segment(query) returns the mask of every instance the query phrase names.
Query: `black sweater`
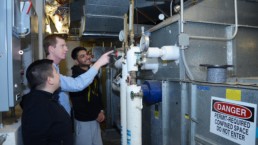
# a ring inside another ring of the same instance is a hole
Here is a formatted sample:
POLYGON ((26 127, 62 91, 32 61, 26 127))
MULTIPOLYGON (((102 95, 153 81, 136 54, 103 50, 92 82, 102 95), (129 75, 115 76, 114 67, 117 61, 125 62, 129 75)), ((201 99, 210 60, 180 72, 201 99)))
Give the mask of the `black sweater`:
MULTIPOLYGON (((78 92, 71 92, 70 94, 70 98, 73 106, 74 112, 74 116, 76 120, 83 121, 92 121, 97 119, 99 113, 103 108, 101 97, 99 82, 99 80, 97 76, 96 76, 91 84, 86 88, 82 91, 78 92)), ((72 77, 76 77, 85 72, 86 71, 82 69, 78 66, 73 66, 72 69, 72 77)))
POLYGON ((22 117, 22 134, 24 145, 72 145, 73 143, 72 126, 70 117, 66 111, 62 107, 54 97, 54 95, 48 92, 37 90, 33 90, 23 97, 21 104, 23 110, 22 117))

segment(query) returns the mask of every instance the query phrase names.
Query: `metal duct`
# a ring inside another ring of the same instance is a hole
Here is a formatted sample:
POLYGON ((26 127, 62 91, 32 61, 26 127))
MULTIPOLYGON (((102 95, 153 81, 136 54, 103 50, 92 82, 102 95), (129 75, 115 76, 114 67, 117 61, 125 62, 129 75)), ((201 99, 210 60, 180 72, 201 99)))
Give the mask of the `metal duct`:
POLYGON ((128 0, 114 0, 110 1, 104 0, 85 0, 84 14, 84 18, 82 22, 84 26, 82 28, 82 36, 87 38, 92 37, 112 37, 117 36, 113 34, 118 34, 121 29, 122 31, 123 27, 123 16, 128 10, 129 4, 128 0))

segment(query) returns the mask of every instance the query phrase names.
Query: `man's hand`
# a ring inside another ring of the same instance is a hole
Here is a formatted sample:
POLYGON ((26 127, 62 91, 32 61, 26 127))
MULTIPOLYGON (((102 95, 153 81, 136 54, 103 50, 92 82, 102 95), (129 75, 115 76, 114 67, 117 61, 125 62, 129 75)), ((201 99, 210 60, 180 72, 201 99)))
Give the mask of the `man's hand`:
POLYGON ((108 62, 109 64, 110 58, 110 54, 114 52, 113 51, 114 50, 109 51, 104 54, 94 63, 93 67, 97 69, 97 70, 101 68, 99 67, 103 67, 102 66, 107 64, 108 62))
POLYGON ((103 111, 99 111, 101 112, 99 113, 97 119, 96 120, 100 123, 104 121, 105 120, 105 116, 103 111))

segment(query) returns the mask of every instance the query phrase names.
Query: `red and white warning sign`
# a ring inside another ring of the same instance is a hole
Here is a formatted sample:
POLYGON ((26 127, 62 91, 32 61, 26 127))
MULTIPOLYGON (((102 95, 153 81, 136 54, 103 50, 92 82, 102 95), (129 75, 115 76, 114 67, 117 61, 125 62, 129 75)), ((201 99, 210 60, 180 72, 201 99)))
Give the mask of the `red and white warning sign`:
POLYGON ((256 133, 256 113, 257 105, 255 104, 248 103, 230 100, 216 97, 212 97, 211 100, 210 128, 210 132, 232 141, 236 143, 241 144, 255 145, 256 133))

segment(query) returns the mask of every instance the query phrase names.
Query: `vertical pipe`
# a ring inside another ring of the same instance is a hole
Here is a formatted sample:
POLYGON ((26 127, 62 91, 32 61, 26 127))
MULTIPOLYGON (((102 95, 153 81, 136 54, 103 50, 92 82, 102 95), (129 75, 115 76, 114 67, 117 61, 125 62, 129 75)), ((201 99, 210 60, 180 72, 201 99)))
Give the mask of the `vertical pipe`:
POLYGON ((136 85, 137 84, 131 84, 133 85, 128 85, 127 88, 126 92, 127 94, 127 144, 130 145, 142 145, 142 115, 141 111, 142 107, 142 98, 140 97, 135 97, 131 94, 133 93, 135 94, 140 92, 141 87, 136 85))
POLYGON ((187 85, 186 83, 182 83, 181 86, 181 145, 187 145, 187 123, 185 118, 185 114, 187 114, 188 107, 187 94, 187 85))
POLYGON ((183 33, 184 31, 184 0, 180 0, 180 6, 181 4, 180 9, 180 24, 181 24, 180 28, 180 32, 183 33))
MULTIPOLYGON (((196 114, 196 99, 197 95, 196 97, 197 90, 197 86, 193 84, 191 86, 191 101, 190 99, 191 103, 191 112, 190 117, 195 119, 196 117, 197 119, 196 114)), ((190 139, 191 145, 195 145, 195 134, 196 122, 191 121, 190 135, 190 139)))
POLYGON ((106 119, 107 124, 107 128, 111 128, 112 127, 113 119, 114 118, 112 114, 114 114, 113 111, 114 111, 113 109, 112 98, 112 94, 111 89, 112 91, 111 84, 111 71, 110 67, 107 66, 106 69, 106 83, 105 81, 106 88, 105 86, 106 90, 106 95, 107 101, 106 99, 107 104, 106 105, 110 107, 107 107, 106 113, 107 115, 105 116, 109 116, 106 119))
POLYGON ((126 52, 126 50, 128 47, 128 20, 127 22, 128 17, 126 13, 124 16, 124 41, 125 47, 124 52, 126 52))
POLYGON ((128 51, 126 55, 127 65, 127 72, 130 72, 130 77, 126 92, 127 104, 126 103, 127 111, 127 144, 130 145, 141 145, 142 143, 142 97, 136 96, 133 94, 139 94, 141 87, 136 85, 136 72, 138 71, 138 67, 136 63, 137 61, 136 53, 141 51, 139 47, 131 47, 128 51))
POLYGON ((130 13, 129 18, 129 25, 130 39, 130 46, 133 46, 134 42, 134 26, 133 28, 134 22, 134 0, 131 0, 130 2, 130 6, 129 15, 130 13))
POLYGON ((163 81, 162 84, 162 145, 170 145, 169 142, 169 104, 168 87, 168 83, 167 81, 163 81))
POLYGON ((121 113, 120 117, 121 115, 121 139, 122 145, 127 145, 127 122, 126 113, 127 115, 126 108, 127 108, 126 105, 126 88, 127 86, 126 81, 128 74, 127 69, 126 60, 124 56, 124 54, 123 53, 122 60, 122 77, 120 81, 120 101, 121 113))

